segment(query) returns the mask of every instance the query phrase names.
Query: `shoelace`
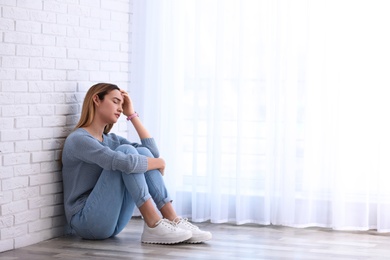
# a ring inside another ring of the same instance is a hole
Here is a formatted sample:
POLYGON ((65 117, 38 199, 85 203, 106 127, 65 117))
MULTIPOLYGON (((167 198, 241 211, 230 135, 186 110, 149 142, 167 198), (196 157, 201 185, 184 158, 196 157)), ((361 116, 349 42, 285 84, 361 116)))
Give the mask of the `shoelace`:
POLYGON ((179 221, 175 222, 175 220, 171 221, 174 226, 179 226, 177 225, 181 223, 187 226, 188 227, 193 230, 197 229, 197 227, 188 221, 188 218, 179 218, 179 221))
POLYGON ((176 224, 171 221, 170 221, 167 219, 162 219, 158 221, 157 224, 157 225, 160 224, 164 225, 170 229, 173 230, 177 229, 176 228, 176 224))

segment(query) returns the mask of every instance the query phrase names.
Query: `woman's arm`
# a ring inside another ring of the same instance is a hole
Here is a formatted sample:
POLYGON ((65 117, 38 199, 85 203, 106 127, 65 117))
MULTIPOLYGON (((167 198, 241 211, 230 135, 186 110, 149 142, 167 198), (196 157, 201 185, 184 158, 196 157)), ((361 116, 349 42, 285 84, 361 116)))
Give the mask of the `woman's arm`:
MULTIPOLYGON (((135 116, 130 120, 134 127, 137 132, 138 135, 141 140, 143 139, 152 138, 148 131, 147 130, 142 123, 142 122, 138 116, 135 116)), ((121 91, 122 95, 124 99, 123 104, 123 114, 128 117, 128 116, 132 115, 136 112, 135 111, 133 107, 132 101, 130 97, 126 91, 122 90, 121 91)), ((161 173, 163 175, 164 175, 165 165, 165 161, 161 158, 152 158, 148 157, 148 170, 158 169, 161 173)))
MULTIPOLYGON (((141 140, 147 138, 151 138, 151 136, 147 130, 142 123, 139 117, 137 116, 132 118, 130 121, 131 121, 141 140)), ((125 90, 121 90, 122 95, 124 99, 123 104, 123 114, 127 117, 134 114, 135 112, 131 98, 125 90)))
POLYGON ((140 139, 143 140, 141 139, 151 138, 151 136, 147 130, 142 123, 139 117, 137 116, 135 117, 134 117, 130 120, 138 134, 140 139))
POLYGON ((90 135, 87 131, 78 129, 69 135, 65 142, 63 152, 63 164, 67 163, 72 164, 82 161, 88 164, 95 165, 107 170, 117 170, 128 173, 135 173, 146 172, 148 168, 148 157, 137 154, 127 154, 112 150, 109 146, 103 145, 96 139, 90 135))

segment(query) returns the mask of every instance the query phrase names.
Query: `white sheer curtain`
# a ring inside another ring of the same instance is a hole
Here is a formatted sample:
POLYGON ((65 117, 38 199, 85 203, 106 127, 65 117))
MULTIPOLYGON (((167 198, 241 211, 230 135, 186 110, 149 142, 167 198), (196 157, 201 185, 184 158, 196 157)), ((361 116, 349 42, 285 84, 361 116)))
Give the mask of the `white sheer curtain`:
POLYGON ((130 90, 142 119, 158 141, 162 156, 167 162, 166 181, 178 213, 195 221, 273 224, 299 227, 318 226, 356 230, 377 229, 383 232, 390 230, 390 145, 389 103, 390 39, 388 33, 390 7, 387 1, 327 1, 297 0, 291 1, 225 0, 133 0, 132 84, 130 90))

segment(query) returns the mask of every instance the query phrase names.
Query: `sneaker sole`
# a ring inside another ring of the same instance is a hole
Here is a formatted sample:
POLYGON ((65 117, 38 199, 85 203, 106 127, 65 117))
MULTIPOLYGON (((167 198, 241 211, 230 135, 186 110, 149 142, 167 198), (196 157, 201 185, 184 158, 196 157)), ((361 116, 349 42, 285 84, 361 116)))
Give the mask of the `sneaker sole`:
POLYGON ((208 237, 198 238, 197 239, 191 238, 183 242, 190 244, 197 244, 202 243, 206 241, 211 240, 212 236, 206 236, 208 237))
POLYGON ((157 240, 159 239, 153 240, 154 239, 149 240, 145 240, 141 239, 141 242, 147 244, 176 244, 184 242, 190 239, 191 239, 191 233, 189 236, 185 236, 180 239, 173 240, 171 241, 167 241, 166 239, 162 240, 157 240))
POLYGON ((142 243, 147 244, 158 244, 167 245, 178 244, 183 242, 186 240, 179 240, 181 241, 172 242, 168 242, 164 241, 166 242, 154 241, 141 241, 142 243))

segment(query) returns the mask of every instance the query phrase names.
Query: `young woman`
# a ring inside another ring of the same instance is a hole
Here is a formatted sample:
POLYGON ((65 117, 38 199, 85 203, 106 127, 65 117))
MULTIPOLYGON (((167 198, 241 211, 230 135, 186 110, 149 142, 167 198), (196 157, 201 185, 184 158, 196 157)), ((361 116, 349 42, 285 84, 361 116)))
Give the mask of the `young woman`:
POLYGON ((72 229, 80 236, 86 239, 104 239, 117 235, 126 225, 132 217, 134 206, 138 207, 144 219, 145 223, 141 241, 145 243, 170 244, 183 242, 192 243, 200 243, 212 238, 211 232, 203 231, 186 220, 177 216, 173 207, 162 177, 165 167, 165 161, 159 157, 159 152, 154 140, 143 125, 134 109, 131 99, 126 91, 119 89, 115 84, 99 83, 89 89, 84 100, 80 119, 75 129, 67 138, 65 142, 62 157, 63 168, 64 204, 67 221, 72 229), (131 142, 124 138, 109 132, 122 113, 131 121, 141 140, 141 144, 131 142))

